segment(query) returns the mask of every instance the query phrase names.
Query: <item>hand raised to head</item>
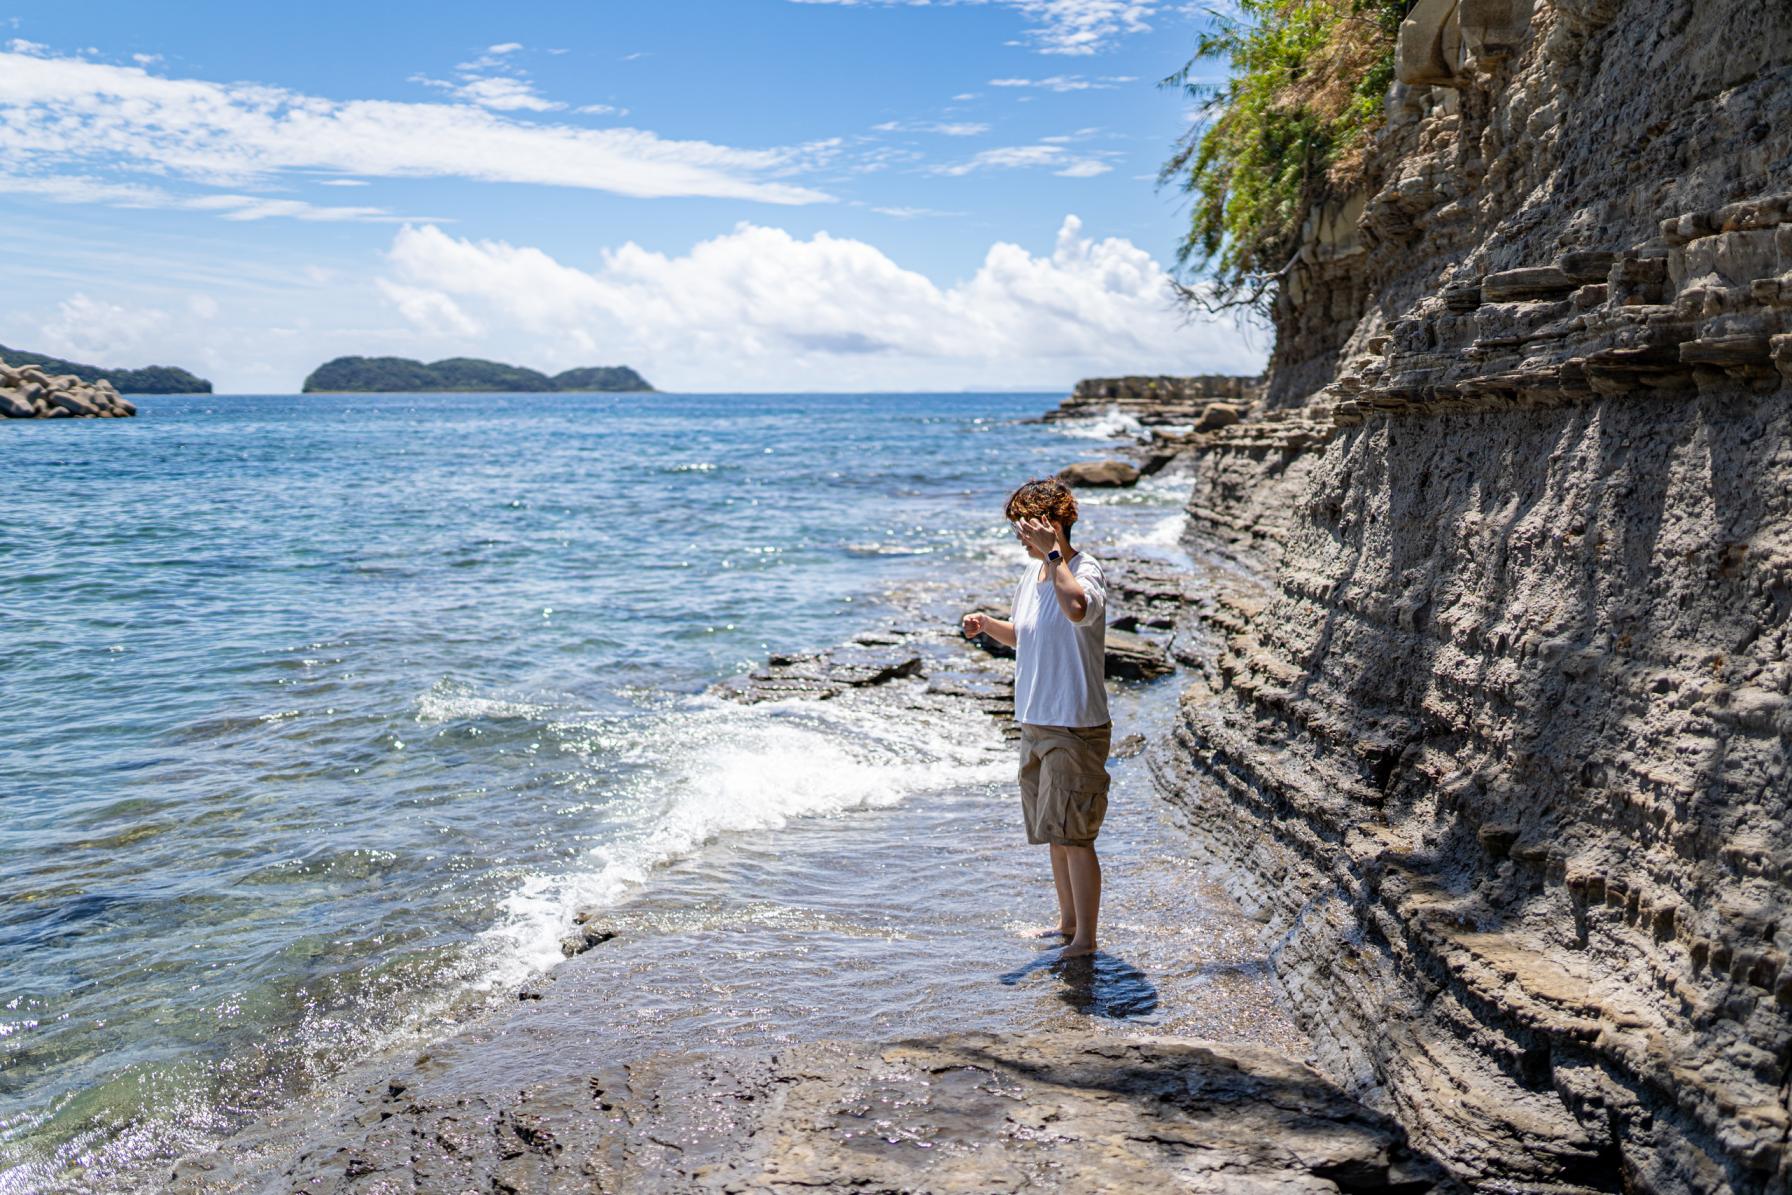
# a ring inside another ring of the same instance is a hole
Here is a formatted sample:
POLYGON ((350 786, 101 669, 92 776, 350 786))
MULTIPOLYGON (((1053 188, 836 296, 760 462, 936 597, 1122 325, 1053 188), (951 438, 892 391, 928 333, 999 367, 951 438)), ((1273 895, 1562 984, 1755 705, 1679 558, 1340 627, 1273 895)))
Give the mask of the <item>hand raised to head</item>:
POLYGON ((1049 521, 1041 518, 1022 518, 1015 523, 1017 533, 1025 545, 1043 555, 1059 545, 1060 536, 1057 527, 1049 521))

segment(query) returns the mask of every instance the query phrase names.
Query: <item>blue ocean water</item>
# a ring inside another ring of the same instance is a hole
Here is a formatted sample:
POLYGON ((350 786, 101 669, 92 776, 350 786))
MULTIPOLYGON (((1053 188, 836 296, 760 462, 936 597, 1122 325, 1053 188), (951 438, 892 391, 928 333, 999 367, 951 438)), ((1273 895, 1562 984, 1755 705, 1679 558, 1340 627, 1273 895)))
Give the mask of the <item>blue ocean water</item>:
MULTIPOLYGON (((28 423, 0 429, 14 516, 0 540, 0 760, 0 1191, 73 1184, 99 1155, 167 1156, 331 1074, 347 1060, 553 961, 570 911, 651 884, 655 868, 731 832, 917 792, 987 758, 936 729, 871 726, 825 734, 778 709, 747 709, 700 696, 707 685, 779 651, 836 643, 864 623, 878 596, 914 577, 948 578, 1013 554, 1000 501, 1016 482, 1085 455, 1110 428, 1062 429, 1031 422, 1054 398, 1036 395, 402 396, 148 397, 135 421, 28 423)), ((1085 514, 1092 529, 1159 537, 1175 518, 1175 493, 1147 488, 1085 514)))

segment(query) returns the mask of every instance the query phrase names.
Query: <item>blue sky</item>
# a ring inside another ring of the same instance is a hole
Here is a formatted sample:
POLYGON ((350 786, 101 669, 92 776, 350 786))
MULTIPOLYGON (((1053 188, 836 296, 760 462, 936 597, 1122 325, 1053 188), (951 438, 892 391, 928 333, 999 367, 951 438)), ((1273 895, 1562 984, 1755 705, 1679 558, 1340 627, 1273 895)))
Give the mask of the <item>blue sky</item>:
POLYGON ((1186 102, 1154 85, 1186 58, 1205 17, 1195 6, 1146 0, 676 0, 563 3, 13 3, 0 3, 0 244, 9 284, 0 300, 0 342, 121 366, 163 361, 200 370, 228 391, 286 392, 318 362, 338 354, 483 355, 549 368, 628 362, 668 389, 1060 388, 1089 373, 1256 370, 1262 339, 1175 310, 1162 273, 1185 217, 1179 197, 1154 188, 1155 170, 1189 119, 1186 102))

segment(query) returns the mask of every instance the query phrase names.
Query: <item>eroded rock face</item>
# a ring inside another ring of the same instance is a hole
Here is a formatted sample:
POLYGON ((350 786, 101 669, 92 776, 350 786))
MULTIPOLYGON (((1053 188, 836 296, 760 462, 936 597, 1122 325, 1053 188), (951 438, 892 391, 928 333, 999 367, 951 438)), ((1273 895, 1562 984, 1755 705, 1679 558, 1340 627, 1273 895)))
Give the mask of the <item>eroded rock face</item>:
POLYGON ((1153 754, 1164 787, 1232 874, 1235 895, 1267 918, 1280 980, 1331 1071, 1401 1120, 1460 1175, 1490 1190, 1764 1191, 1792 1183, 1786 1078, 1792 1057, 1792 369, 1792 10, 1776 0, 1482 3, 1417 5, 1412 25, 1438 40, 1402 53, 1441 84, 1397 86, 1353 235, 1316 245, 1276 305, 1277 348, 1264 402, 1255 415, 1203 439, 1189 508, 1197 534, 1241 565, 1229 584, 1184 609, 1175 656, 1200 670, 1173 743, 1153 754))
POLYGON ((47 375, 42 369, 30 365, 15 367, 0 360, 0 418, 14 419, 37 418, 99 417, 103 418, 132 416, 137 413, 134 404, 120 397, 110 382, 104 380, 90 384, 73 375, 47 375))

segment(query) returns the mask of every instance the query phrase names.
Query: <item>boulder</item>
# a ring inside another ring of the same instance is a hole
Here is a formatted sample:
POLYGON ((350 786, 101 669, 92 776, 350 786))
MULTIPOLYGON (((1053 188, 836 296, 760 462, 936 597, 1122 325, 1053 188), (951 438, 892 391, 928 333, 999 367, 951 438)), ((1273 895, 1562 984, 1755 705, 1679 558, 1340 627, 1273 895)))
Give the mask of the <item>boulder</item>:
POLYGON ((1212 431, 1238 423, 1242 416, 1242 409, 1236 404, 1217 402, 1206 405, 1194 426, 1194 431, 1199 432, 1212 431))
POLYGON ((1134 633, 1109 627, 1106 634, 1105 674, 1108 678, 1148 680, 1169 674, 1174 668, 1163 646, 1155 641, 1134 633))
POLYGON ((37 412, 31 402, 21 394, 9 389, 0 389, 0 417, 11 418, 33 418, 37 412))
POLYGON ((48 403, 72 415, 83 416, 91 416, 98 413, 98 408, 95 404, 76 392, 68 390, 53 390, 46 397, 48 403))
POLYGON ((1141 474, 1138 468, 1126 462, 1112 459, 1100 461, 1075 463, 1058 472, 1059 479, 1072 487, 1105 488, 1129 487, 1137 482, 1141 474))

